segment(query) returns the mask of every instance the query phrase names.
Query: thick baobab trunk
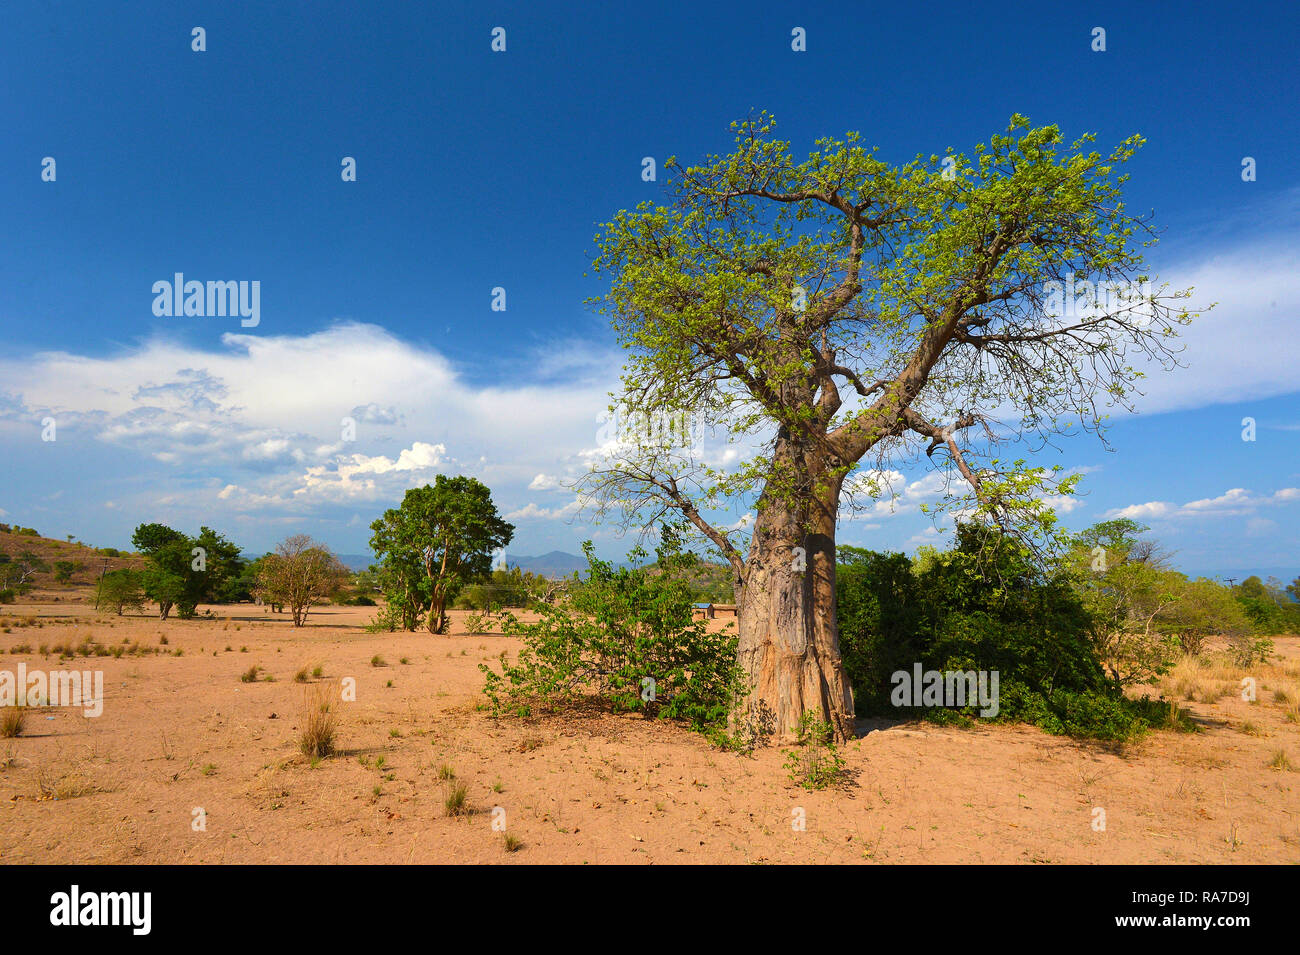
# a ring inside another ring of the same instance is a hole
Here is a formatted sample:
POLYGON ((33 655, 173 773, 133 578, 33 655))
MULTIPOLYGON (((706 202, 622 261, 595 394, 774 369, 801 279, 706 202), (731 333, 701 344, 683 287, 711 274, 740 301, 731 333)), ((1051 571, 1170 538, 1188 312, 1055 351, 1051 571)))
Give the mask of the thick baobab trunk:
POLYGON ((826 486, 812 490, 817 503, 803 515, 781 505, 775 495, 763 494, 742 586, 738 594, 739 660, 748 680, 749 695, 737 717, 744 731, 785 741, 791 740, 805 711, 829 725, 836 742, 853 736, 853 706, 851 690, 839 652, 835 602, 835 527, 840 480, 826 477, 826 486))

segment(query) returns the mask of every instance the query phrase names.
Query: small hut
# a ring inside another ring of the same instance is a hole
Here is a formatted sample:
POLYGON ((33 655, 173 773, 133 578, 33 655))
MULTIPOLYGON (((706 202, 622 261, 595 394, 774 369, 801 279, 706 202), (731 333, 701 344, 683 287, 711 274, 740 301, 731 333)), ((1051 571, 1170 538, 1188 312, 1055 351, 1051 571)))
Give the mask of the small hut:
POLYGON ((714 610, 714 605, 711 603, 694 603, 692 610, 694 619, 713 619, 715 615, 714 610))

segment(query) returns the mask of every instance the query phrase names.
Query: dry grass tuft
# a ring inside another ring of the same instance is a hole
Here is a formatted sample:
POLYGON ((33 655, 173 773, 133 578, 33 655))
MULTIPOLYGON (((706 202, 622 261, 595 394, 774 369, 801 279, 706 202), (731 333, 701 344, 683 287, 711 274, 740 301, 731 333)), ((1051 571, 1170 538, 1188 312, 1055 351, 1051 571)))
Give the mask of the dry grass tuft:
POLYGON ((26 707, 14 705, 0 707, 0 737, 7 738, 14 738, 21 734, 25 723, 26 715, 26 707))
POLYGON ((311 684, 304 688, 302 699, 301 729, 299 739, 300 752, 311 758, 327 757, 335 752, 336 716, 333 708, 334 686, 327 683, 311 684))
POLYGON ((42 771, 38 773, 37 783, 42 799, 55 800, 65 800, 93 794, 102 790, 88 778, 78 771, 69 771, 56 776, 51 776, 42 771))
POLYGON ((446 797, 444 803, 446 814, 450 817, 467 815, 469 811, 467 800, 467 786, 453 783, 447 787, 446 797))

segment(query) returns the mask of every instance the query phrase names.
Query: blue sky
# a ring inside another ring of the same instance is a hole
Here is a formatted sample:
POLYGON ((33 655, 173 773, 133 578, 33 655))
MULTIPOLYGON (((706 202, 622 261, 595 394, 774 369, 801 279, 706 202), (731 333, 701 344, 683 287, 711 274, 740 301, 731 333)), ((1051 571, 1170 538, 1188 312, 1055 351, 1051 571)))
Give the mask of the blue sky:
MULTIPOLYGON (((1295 568, 1300 506, 1300 398, 1294 330, 1300 317, 1300 116, 1293 50, 1300 14, 1292 3, 1130 8, 1096 3, 1076 13, 1051 5, 685 4, 621 5, 357 3, 163 3, 119 5, 24 3, 7 6, 0 56, 0 217, 7 240, 0 261, 0 519, 122 547, 140 520, 216 526, 259 553, 289 532, 307 531, 347 553, 365 550, 370 520, 437 471, 476 473, 519 527, 513 551, 573 550, 588 535, 615 556, 627 543, 574 517, 571 493, 554 486, 579 468, 620 363, 611 332, 582 302, 602 289, 587 272, 597 222, 660 191, 640 178, 642 157, 697 159, 729 147, 729 122, 766 108, 798 149, 853 128, 896 161, 986 141, 1016 111, 1107 146, 1136 131, 1147 137, 1126 193, 1131 210, 1154 210, 1164 240, 1150 258, 1159 276, 1220 304, 1187 338, 1189 368, 1152 381, 1142 414, 1113 426, 1113 453, 1085 436, 1037 459, 1088 470, 1080 502, 1063 518, 1078 527, 1120 512, 1140 516, 1193 572, 1295 568), (151 285, 178 272, 199 280, 259 280, 261 324, 243 329, 237 318, 155 317, 151 285), (356 442, 340 441, 341 417, 358 420, 356 442), (340 180, 343 156, 356 157, 357 182, 340 180), (57 441, 40 441, 42 417, 58 421, 57 441), (490 30, 505 27, 507 52, 492 53, 490 30), (807 52, 789 49, 794 26, 807 30, 807 52), (192 27, 206 29, 206 52, 191 51, 192 27), (41 181, 41 160, 55 158, 57 181, 41 181), (1244 156, 1256 159, 1257 181, 1241 181, 1244 156), (489 308, 496 286, 507 289, 506 312, 489 308), (1106 52, 1090 49, 1094 26, 1106 29, 1106 52), (1246 416, 1257 420, 1257 441, 1240 440, 1246 416)), ((893 514, 844 524, 842 542, 905 550, 935 535, 914 506, 932 493, 923 471, 911 472, 893 514)))

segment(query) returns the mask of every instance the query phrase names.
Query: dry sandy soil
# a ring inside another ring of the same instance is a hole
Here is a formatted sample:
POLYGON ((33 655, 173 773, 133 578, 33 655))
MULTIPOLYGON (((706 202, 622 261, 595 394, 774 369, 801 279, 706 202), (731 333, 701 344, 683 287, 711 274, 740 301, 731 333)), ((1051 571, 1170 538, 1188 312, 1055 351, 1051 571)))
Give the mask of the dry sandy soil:
POLYGON ((749 756, 719 751, 687 730, 633 716, 588 715, 527 721, 494 719, 475 708, 482 701, 480 665, 519 645, 503 635, 467 636, 457 613, 450 636, 364 633, 370 608, 321 607, 302 630, 257 606, 213 608, 218 619, 189 621, 107 617, 66 599, 0 607, 0 668, 102 668, 106 690, 103 715, 89 720, 77 708, 31 710, 22 736, 0 741, 0 861, 11 863, 852 863, 1279 863, 1300 861, 1300 804, 1296 769, 1271 767, 1279 750, 1300 767, 1300 725, 1293 721, 1300 682, 1300 639, 1278 638, 1279 661, 1259 670, 1259 703, 1241 701, 1232 671, 1184 669, 1164 688, 1182 700, 1204 729, 1192 735, 1160 731, 1123 750, 1061 738, 1027 727, 939 728, 925 723, 865 724, 845 750, 848 778, 841 788, 811 793, 791 783, 779 748, 749 756), (337 756, 313 763, 298 754, 296 740, 305 689, 293 677, 302 666, 322 666, 325 681, 355 677, 357 701, 341 705, 337 756), (60 661, 38 647, 82 642, 87 635, 109 647, 132 641, 163 652, 60 661), (467 787, 468 815, 448 816, 445 794, 456 783, 467 787), (515 852, 492 826, 494 807, 501 807, 515 852), (255 664, 265 669, 260 682, 242 683, 239 676, 255 664), (1105 809, 1106 831, 1094 831, 1094 808, 1105 809), (199 807, 207 819, 205 832, 191 825, 199 807), (791 824, 800 809, 807 823, 802 832, 791 824))

